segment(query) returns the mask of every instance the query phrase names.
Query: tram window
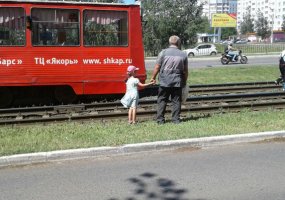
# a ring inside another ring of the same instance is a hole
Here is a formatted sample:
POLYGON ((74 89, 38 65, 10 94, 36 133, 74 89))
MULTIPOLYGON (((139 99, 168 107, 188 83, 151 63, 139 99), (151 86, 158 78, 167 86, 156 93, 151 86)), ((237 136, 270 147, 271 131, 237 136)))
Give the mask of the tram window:
POLYGON ((85 46, 128 46, 128 16, 126 11, 117 11, 95 10, 84 10, 84 34, 83 38, 85 46))
POLYGON ((31 13, 32 31, 32 44, 35 46, 75 46, 79 45, 79 10, 63 9, 57 9, 37 8, 33 8, 31 13))
POLYGON ((25 15, 24 10, 23 8, 11 7, 0 7, 0 46, 24 46, 25 44, 25 15))

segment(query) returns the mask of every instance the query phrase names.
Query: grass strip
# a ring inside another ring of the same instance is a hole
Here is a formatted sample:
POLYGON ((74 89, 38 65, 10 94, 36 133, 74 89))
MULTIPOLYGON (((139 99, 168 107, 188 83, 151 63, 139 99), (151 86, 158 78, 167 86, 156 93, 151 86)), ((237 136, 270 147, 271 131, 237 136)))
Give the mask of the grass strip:
POLYGON ((116 146, 125 144, 146 142, 170 140, 201 137, 249 133, 253 132, 285 130, 285 126, 284 121, 285 115, 284 111, 270 110, 259 112, 253 112, 246 110, 239 113, 217 114, 210 116, 191 116, 185 121, 178 125, 169 122, 164 125, 158 125, 153 121, 142 122, 135 125, 130 125, 126 122, 116 121, 106 123, 89 121, 84 123, 70 122, 46 125, 40 125, 5 127, 1 127, 0 132, 0 156, 23 153, 38 152, 42 152, 56 150, 105 146, 116 146))
POLYGON ((225 83, 246 82, 250 82, 271 81, 275 81, 278 76, 279 78, 280 74, 278 65, 254 66, 242 65, 238 67, 229 65, 222 67, 216 67, 218 68, 213 67, 200 69, 190 69, 189 72, 189 81, 188 79, 189 84, 212 84, 225 83))

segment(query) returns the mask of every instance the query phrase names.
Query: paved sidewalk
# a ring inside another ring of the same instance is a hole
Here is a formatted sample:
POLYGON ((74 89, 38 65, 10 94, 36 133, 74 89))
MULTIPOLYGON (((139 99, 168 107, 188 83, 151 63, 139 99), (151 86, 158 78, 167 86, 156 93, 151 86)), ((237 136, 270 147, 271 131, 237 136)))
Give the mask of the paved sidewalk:
POLYGON ((14 155, 10 156, 6 156, 0 157, 0 168, 3 167, 24 165, 57 161, 76 159, 89 158, 93 158, 105 156, 122 155, 144 152, 164 150, 168 150, 186 147, 195 147, 201 148, 233 144, 251 142, 261 141, 261 140, 285 137, 285 130, 283 131, 264 132, 258 133, 253 133, 233 135, 223 136, 218 136, 198 138, 166 141, 162 141, 146 143, 133 144, 129 144, 121 146, 115 147, 103 147, 91 148, 77 149, 56 151, 14 155))

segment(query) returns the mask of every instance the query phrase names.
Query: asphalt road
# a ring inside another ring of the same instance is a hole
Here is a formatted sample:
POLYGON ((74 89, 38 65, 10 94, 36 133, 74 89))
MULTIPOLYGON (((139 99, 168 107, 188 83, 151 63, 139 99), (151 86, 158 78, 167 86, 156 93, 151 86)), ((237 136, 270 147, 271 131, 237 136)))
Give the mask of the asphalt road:
POLYGON ((278 200, 285 200, 285 150, 284 139, 273 142, 248 143, 203 149, 183 149, 164 152, 157 152, 127 156, 121 156, 61 162, 38 165, 31 165, 24 167, 6 168, 0 169, 0 199, 7 200, 119 200, 165 200, 169 199, 174 200, 267 200, 271 199, 278 200))
MULTIPOLYGON (((237 63, 231 63, 228 65, 222 65, 220 61, 220 57, 218 56, 210 57, 204 56, 206 57, 199 57, 189 58, 189 68, 197 68, 216 67, 221 67, 236 66, 240 66, 243 64, 237 63)), ((252 65, 269 65, 276 64, 277 68, 278 66, 278 55, 256 55, 254 56, 250 55, 252 56, 248 56, 248 64, 243 65, 245 66, 252 65)), ((147 70, 151 70, 153 69, 155 64, 156 58, 149 58, 145 60, 145 65, 147 70)))

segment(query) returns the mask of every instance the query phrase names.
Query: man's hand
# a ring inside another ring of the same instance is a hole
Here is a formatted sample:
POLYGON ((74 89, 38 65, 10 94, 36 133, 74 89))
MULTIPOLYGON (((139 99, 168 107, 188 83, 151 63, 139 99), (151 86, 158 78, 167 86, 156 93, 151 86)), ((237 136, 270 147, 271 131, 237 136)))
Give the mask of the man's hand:
POLYGON ((158 74, 160 69, 160 65, 158 64, 156 64, 153 71, 151 81, 154 81, 154 84, 156 84, 156 79, 155 81, 157 74, 158 74))
POLYGON ((151 83, 156 84, 156 80, 153 78, 151 78, 150 81, 151 83))

